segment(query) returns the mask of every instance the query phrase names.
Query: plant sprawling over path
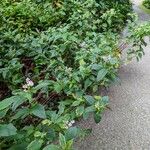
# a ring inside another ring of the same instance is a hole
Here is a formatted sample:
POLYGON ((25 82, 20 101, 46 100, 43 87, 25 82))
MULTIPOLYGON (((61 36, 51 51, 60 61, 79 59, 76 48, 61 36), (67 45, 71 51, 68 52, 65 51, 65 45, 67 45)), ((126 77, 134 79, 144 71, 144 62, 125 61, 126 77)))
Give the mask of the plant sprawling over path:
MULTIPOLYGON (((0 148, 3 149, 15 150, 19 149, 36 150, 42 149, 47 150, 68 150, 72 149, 73 140, 77 137, 86 135, 88 131, 79 129, 73 125, 75 120, 83 117, 84 119, 88 118, 89 113, 93 113, 96 124, 101 120, 101 115, 108 103, 108 96, 101 96, 96 94, 99 86, 107 86, 111 83, 116 81, 117 77, 117 70, 120 64, 120 49, 118 48, 119 42, 119 33, 127 22, 127 19, 131 20, 131 3, 127 0, 38 0, 1 0, 0 5, 0 101, 0 148)), ((137 41, 142 39, 135 32, 132 36, 137 37, 137 41)), ((142 55, 141 50, 136 53, 137 57, 142 55)), ((129 51, 133 54, 136 51, 129 51)), ((142 36, 144 32, 140 30, 142 36)), ((137 45, 133 42, 135 47, 137 45)))

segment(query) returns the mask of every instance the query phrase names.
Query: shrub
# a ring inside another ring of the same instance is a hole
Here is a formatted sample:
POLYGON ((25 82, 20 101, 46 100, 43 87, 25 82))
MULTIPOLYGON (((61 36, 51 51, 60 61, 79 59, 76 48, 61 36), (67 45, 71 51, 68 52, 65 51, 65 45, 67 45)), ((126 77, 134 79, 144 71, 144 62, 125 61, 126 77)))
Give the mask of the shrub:
POLYGON ((1 148, 13 150, 21 149, 36 150, 44 148, 44 150, 53 149, 70 150, 74 139, 80 136, 86 135, 87 131, 73 126, 74 120, 82 118, 87 119, 90 112, 93 113, 94 117, 96 123, 100 122, 102 113, 108 103, 108 97, 105 95, 100 97, 97 93, 99 86, 107 86, 111 83, 116 81, 117 77, 117 70, 120 65, 119 33, 130 18, 131 4, 128 0, 124 1, 109 0, 105 1, 92 0, 80 1, 69 0, 65 1, 57 0, 2 0, 0 7, 0 72, 1 93, 0 112, 0 128, 1 148))
POLYGON ((144 6, 148 9, 150 9, 150 0, 144 0, 143 3, 144 6))

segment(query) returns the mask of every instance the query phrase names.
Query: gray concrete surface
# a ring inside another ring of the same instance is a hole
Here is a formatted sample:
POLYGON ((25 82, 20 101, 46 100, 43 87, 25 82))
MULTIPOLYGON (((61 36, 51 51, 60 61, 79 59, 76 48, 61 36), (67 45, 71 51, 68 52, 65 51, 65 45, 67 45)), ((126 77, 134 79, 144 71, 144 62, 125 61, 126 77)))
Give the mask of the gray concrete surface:
POLYGON ((139 19, 141 22, 146 21, 150 21, 150 15, 145 13, 146 12, 142 12, 144 11, 139 8, 139 7, 142 3, 143 0, 132 0, 133 2, 133 7, 134 11, 138 14, 139 18, 139 19))
MULTIPOLYGON (((81 121, 80 125, 86 127, 93 127, 93 132, 87 138, 81 141, 76 143, 75 148, 77 150, 150 150, 150 42, 145 49, 146 54, 143 58, 139 63, 133 61, 130 65, 124 66, 120 69, 119 74, 121 81, 121 85, 116 85, 109 88, 108 94, 110 98, 110 104, 111 110, 106 110, 103 116, 102 121, 98 125, 93 122, 92 116, 87 122, 81 121)), ((134 0, 134 7, 135 11, 139 14, 141 21, 150 20, 150 16, 147 15, 139 9, 137 5, 140 3, 140 0, 134 0)))

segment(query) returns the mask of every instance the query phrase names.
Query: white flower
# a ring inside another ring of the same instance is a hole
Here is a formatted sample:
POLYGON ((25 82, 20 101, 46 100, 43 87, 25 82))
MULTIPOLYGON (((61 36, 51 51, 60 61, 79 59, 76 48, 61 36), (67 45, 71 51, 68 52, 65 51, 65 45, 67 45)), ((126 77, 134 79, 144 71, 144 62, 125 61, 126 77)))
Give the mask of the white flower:
POLYGON ((71 121, 68 125, 68 127, 71 127, 72 125, 71 121))
POLYGON ((34 85, 33 81, 28 78, 26 78, 27 87, 28 86, 33 86, 34 85))
POLYGON ((26 81, 27 85, 30 80, 29 78, 26 78, 26 81))
POLYGON ((28 91, 28 88, 33 86, 34 85, 33 81, 28 78, 26 78, 26 85, 25 83, 22 87, 26 93, 27 89, 28 91))
POLYGON ((27 83, 26 85, 25 83, 22 87, 23 89, 27 89, 28 87, 27 83))
POLYGON ((30 80, 28 83, 28 86, 33 86, 34 85, 33 81, 30 80))
POLYGON ((75 122, 75 120, 71 120, 73 121, 67 122, 68 129, 70 127, 72 127, 72 126, 75 122))
POLYGON ((86 46, 86 43, 84 42, 80 44, 80 48, 81 46, 82 48, 86 46))
POLYGON ((74 124, 75 122, 75 120, 72 120, 71 123, 74 124))

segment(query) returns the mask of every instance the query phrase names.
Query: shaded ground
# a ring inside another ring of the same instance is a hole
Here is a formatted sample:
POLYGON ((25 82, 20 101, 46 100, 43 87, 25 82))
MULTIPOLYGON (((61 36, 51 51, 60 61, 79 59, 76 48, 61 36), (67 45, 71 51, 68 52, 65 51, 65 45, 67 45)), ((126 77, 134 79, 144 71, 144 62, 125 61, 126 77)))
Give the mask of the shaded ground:
MULTIPOLYGON (((85 139, 85 140, 80 142, 76 144, 76 150, 150 150, 150 45, 149 43, 145 50, 146 54, 143 59, 139 63, 135 62, 126 66, 122 66, 119 74, 121 81, 121 85, 117 85, 113 86, 109 89, 108 93, 110 97, 110 106, 112 110, 106 110, 104 114, 103 118, 100 124, 96 125, 92 119, 93 118, 89 119, 86 123, 81 123, 83 126, 90 127, 92 126, 93 130, 92 134, 85 139)), ((134 4, 134 9, 139 15, 141 21, 150 21, 150 16, 146 14, 141 10, 139 9, 138 5, 140 4, 140 0, 134 0, 135 6, 134 4)))

